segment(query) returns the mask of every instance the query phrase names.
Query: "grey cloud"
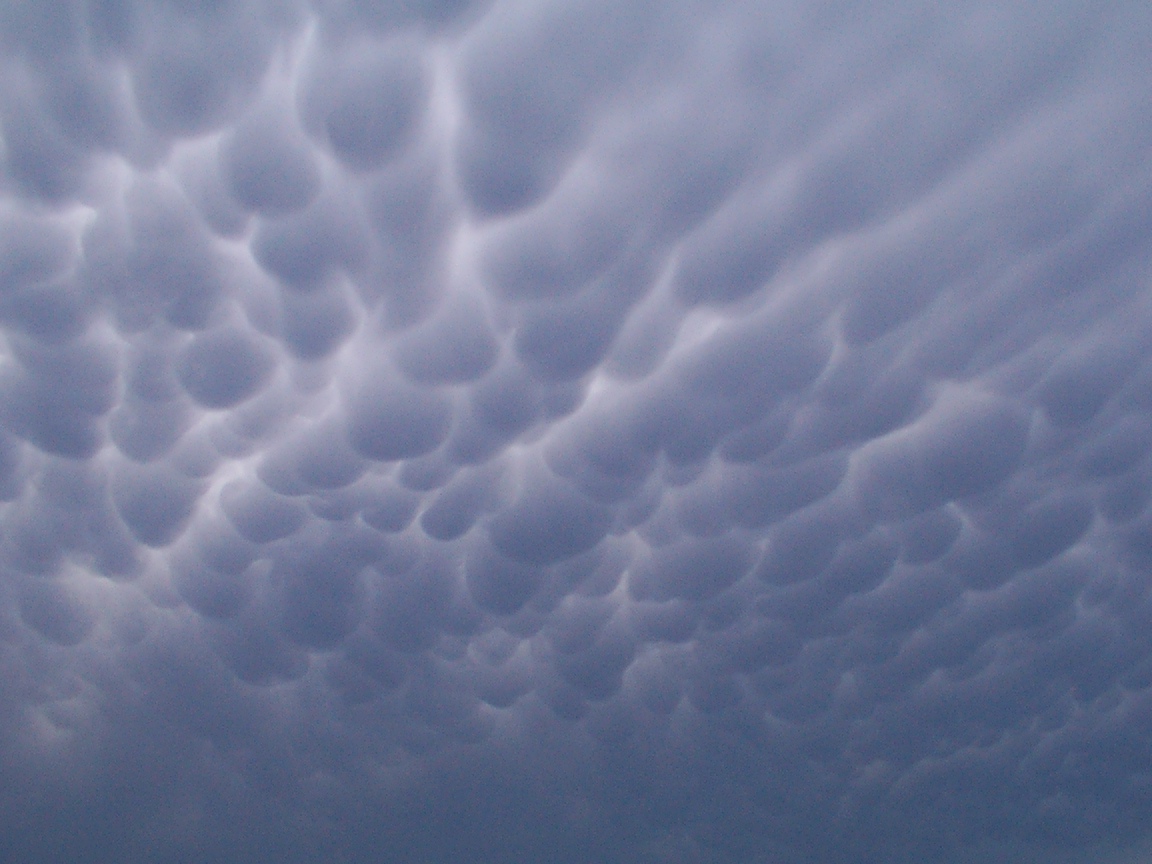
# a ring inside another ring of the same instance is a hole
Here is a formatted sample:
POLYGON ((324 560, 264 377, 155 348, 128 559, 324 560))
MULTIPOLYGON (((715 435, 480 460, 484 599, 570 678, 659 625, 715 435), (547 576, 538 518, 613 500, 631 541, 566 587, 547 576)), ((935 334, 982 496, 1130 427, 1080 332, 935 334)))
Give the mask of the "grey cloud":
POLYGON ((124 462, 114 471, 111 483, 111 494, 118 512, 133 535, 142 543, 149 546, 165 546, 175 539, 190 517, 202 491, 202 484, 164 466, 140 466, 131 462, 124 462))
POLYGON ((342 271, 353 271, 362 265, 367 255, 367 239, 361 223, 356 218, 354 207, 335 190, 320 197, 302 211, 262 222, 252 240, 253 253, 262 267, 289 287, 306 292, 322 288, 325 280, 342 271))
POLYGON ((19 605, 21 620, 40 634, 50 642, 65 646, 71 646, 82 642, 89 633, 94 623, 94 615, 76 595, 57 582, 37 581, 25 581, 21 595, 19 605))
POLYGON ((338 160, 353 170, 364 171, 379 168, 396 155, 419 121, 427 89, 422 60, 415 48, 402 42, 389 46, 370 43, 362 46, 347 40, 319 54, 312 69, 306 73, 301 105, 305 122, 321 140, 327 143, 338 160))
POLYGON ((412 386, 403 382, 390 370, 378 365, 370 372, 366 369, 363 378, 369 378, 358 383, 349 401, 349 438, 354 449, 367 458, 390 461, 422 456, 435 450, 447 436, 452 419, 452 404, 447 396, 430 389, 412 386))
POLYGON ((531 564, 553 564, 593 548, 605 535, 610 525, 610 512, 603 506, 586 498, 544 467, 528 464, 520 483, 521 487, 512 503, 493 518, 488 525, 488 532, 496 548, 516 560, 531 564))
POLYGON ((1150 490, 1147 97, 1142 73, 1150 22, 1140 8, 1018 3, 614 4, 568 0, 445 2, 100 0, 0 10, 0 755, 0 858, 77 860, 737 862, 1040 860, 1104 860, 1094 842, 1136 850, 1148 817, 1150 490))
POLYGON ((483 214, 505 214, 536 202, 555 185, 580 140, 593 101, 620 79, 642 46, 647 24, 643 9, 625 9, 608 4, 579 10, 563 5, 535 8, 528 4, 499 4, 480 21, 463 48, 467 108, 471 121, 458 156, 461 178, 470 202, 483 214), (525 80, 523 71, 536 68, 539 74, 525 80))
POLYGON ((745 541, 735 537, 683 541, 656 549, 647 561, 638 562, 631 571, 629 581, 630 592, 639 599, 663 602, 675 599, 701 601, 713 597, 737 581, 751 566, 758 550, 745 541))
POLYGON ((431 30, 450 29, 462 22, 468 22, 487 7, 488 3, 469 0, 410 0, 382 6, 361 0, 318 0, 312 4, 320 14, 326 26, 337 32, 361 33, 365 31, 385 34, 397 29, 415 27, 431 30))
POLYGON ((303 293, 291 293, 280 298, 279 321, 280 335, 288 351, 300 359, 307 361, 319 360, 329 357, 346 342, 356 325, 355 314, 348 300, 348 292, 336 286, 331 286, 303 293))
POLYGON ((81 458, 92 455, 102 443, 102 433, 96 419, 114 405, 116 378, 115 362, 109 347, 93 341, 44 346, 29 342, 17 348, 17 358, 8 364, 2 385, 7 395, 3 422, 14 434, 34 444, 46 453, 81 458))
POLYGON ((447 384, 464 383, 482 378, 496 362, 498 351, 497 341, 486 320, 487 316, 483 306, 466 293, 448 299, 440 310, 428 320, 402 334, 395 340, 393 352, 399 370, 413 382, 420 384, 447 384))
POLYGON ((258 477, 272 489, 285 495, 300 495, 319 490, 342 489, 362 477, 368 469, 368 465, 349 443, 343 433, 344 424, 336 417, 299 430, 291 437, 266 452, 257 470, 258 477))
POLYGON ((279 496, 260 484, 234 481, 221 489, 220 498, 221 508, 234 527, 249 540, 255 543, 264 543, 291 535, 302 525, 306 517, 306 512, 303 506, 290 498, 279 496))
POLYGON ((465 534, 479 518, 486 504, 493 505, 498 503, 493 487, 500 481, 500 465, 490 468, 466 470, 460 473, 439 490, 420 518, 420 526, 428 536, 444 541, 452 540, 465 534))
POLYGON ((222 141, 220 151, 221 168, 228 190, 237 203, 248 209, 267 215, 274 215, 296 211, 310 203, 319 192, 321 180, 317 161, 297 130, 288 111, 270 106, 263 110, 251 111, 222 141))
POLYGON ((240 1, 200 7, 178 7, 163 3, 132 8, 128 50, 135 56, 131 83, 142 118, 160 132, 170 135, 188 135, 209 131, 234 118, 258 86, 279 36, 295 18, 290 4, 240 1))
POLYGON ((182 350, 176 361, 178 379, 189 395, 201 406, 215 409, 228 408, 251 397, 265 385, 272 371, 273 362, 270 352, 240 331, 221 328, 195 336, 182 350))

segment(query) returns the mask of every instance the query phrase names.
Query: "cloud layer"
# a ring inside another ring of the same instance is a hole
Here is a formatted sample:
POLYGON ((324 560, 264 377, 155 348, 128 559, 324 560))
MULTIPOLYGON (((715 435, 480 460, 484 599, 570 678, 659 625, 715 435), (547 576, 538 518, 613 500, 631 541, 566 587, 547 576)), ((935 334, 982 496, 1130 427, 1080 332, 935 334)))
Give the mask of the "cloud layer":
POLYGON ((0 328, 0 854, 26 861, 636 861, 666 864, 961 860, 964 854, 1099 858, 1135 842, 1152 814, 1152 326, 1148 59, 1152 22, 1141 4, 673 3, 549 0, 112 2, 10 3, 0 12, 0 328))

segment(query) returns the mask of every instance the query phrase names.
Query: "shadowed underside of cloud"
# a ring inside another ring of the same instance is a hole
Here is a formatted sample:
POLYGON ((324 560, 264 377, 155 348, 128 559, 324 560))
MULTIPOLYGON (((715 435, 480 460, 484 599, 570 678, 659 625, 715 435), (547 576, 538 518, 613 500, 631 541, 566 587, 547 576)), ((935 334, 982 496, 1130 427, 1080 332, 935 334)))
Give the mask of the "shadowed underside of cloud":
POLYGON ((928 3, 610 3, 597 0, 228 0, 206 1, 7 3, 0 12, 0 767, 0 858, 25 861, 502 861, 796 864, 834 861, 1132 860, 1152 812, 1152 172, 1147 72, 1152 20, 1141 4, 928 3))

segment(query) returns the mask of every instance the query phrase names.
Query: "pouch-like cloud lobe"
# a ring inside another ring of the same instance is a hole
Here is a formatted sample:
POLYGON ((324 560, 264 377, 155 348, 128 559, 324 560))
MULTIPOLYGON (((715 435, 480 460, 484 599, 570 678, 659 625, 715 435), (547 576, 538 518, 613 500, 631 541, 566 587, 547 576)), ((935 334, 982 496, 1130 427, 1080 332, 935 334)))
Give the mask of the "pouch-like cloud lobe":
POLYGON ((1128 860, 1152 816, 1152 265, 1147 61, 1152 23, 1141 4, 611 3, 596 0, 99 2, 9 3, 0 12, 0 833, 4 860, 141 861, 711 862, 1128 860))

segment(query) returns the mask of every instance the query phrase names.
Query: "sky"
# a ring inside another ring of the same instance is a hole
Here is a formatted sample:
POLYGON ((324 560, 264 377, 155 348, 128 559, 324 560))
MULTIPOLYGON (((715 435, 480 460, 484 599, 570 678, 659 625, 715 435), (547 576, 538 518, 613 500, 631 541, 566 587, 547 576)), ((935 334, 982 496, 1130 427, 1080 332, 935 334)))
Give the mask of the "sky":
POLYGON ((1144 2, 821 0, 5 0, 0 22, 0 861, 150 864, 975 864, 1138 864, 1152 854, 1152 242, 1152 7, 1144 2))

